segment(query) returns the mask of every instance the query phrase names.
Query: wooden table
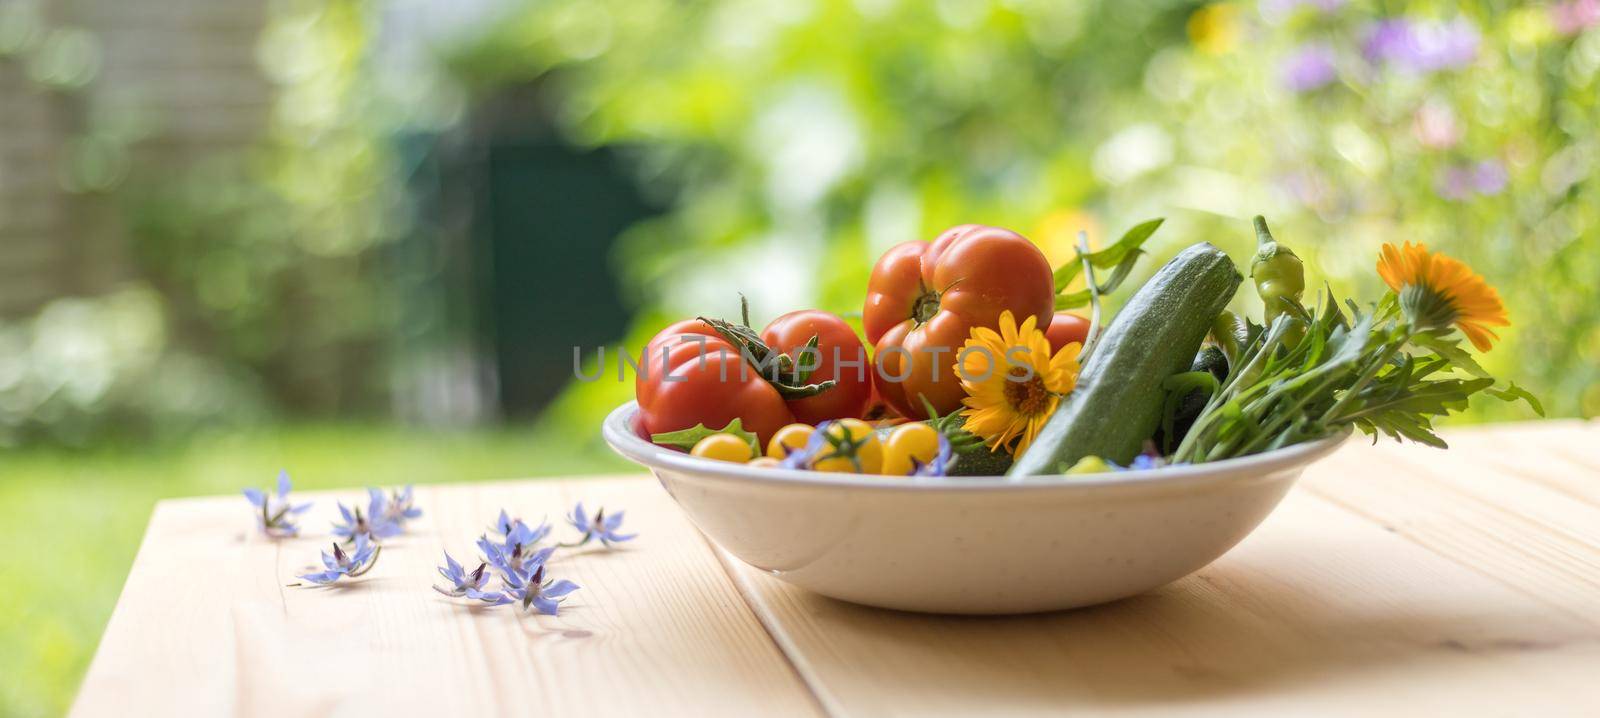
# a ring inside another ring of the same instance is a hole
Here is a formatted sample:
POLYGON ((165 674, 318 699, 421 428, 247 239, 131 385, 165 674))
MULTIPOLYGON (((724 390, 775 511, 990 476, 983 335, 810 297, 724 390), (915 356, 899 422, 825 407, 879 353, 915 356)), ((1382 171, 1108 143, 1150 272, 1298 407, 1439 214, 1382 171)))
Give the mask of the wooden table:
MULTIPOLYGON (((1452 432, 1452 451, 1353 442, 1316 466, 1256 533, 1208 569, 1153 593, 1101 607, 1047 615, 986 619, 913 615, 859 607, 808 594, 724 557, 697 533, 657 484, 645 478, 549 480, 417 488, 426 515, 408 536, 390 542, 374 572, 356 584, 331 590, 285 587, 322 544, 320 537, 273 542, 249 533, 248 505, 237 496, 161 502, 73 711, 78 715, 652 715, 720 715, 1241 714, 1600 715, 1600 425, 1551 422, 1452 432), (552 570, 583 585, 556 618, 461 606, 429 590, 442 548, 461 558, 501 507, 555 521, 577 499, 628 511, 628 526, 642 535, 625 551, 574 551, 554 561, 552 570)), ((358 499, 353 491, 322 495, 305 525, 320 534, 335 498, 358 499)))

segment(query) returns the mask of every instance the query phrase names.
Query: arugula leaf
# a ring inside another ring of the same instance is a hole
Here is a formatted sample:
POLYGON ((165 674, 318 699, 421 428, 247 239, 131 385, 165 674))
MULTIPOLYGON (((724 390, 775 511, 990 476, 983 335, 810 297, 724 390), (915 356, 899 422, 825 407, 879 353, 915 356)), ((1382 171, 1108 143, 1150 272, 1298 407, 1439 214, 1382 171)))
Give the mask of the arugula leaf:
POLYGON ((1458 340, 1448 339, 1434 332, 1420 332, 1411 338, 1412 343, 1431 350, 1457 368, 1479 378, 1486 378, 1492 376, 1465 350, 1460 348, 1458 340))
POLYGON ((701 423, 690 429, 652 434, 651 441, 656 444, 689 451, 701 440, 708 436, 719 433, 728 433, 739 437, 751 446, 753 456, 760 452, 757 435, 742 428, 742 419, 736 417, 726 426, 720 429, 711 429, 701 423))
POLYGON ((1443 448, 1446 444, 1434 431, 1432 420, 1466 408, 1469 397, 1482 391, 1507 401, 1524 400, 1538 412, 1543 410, 1536 398, 1512 382, 1502 389, 1455 340, 1437 333, 1415 332, 1387 302, 1365 312, 1351 302, 1348 317, 1329 293, 1316 312, 1284 313, 1264 329, 1250 328, 1253 334, 1230 366, 1230 375, 1197 418, 1171 458, 1175 462, 1202 462, 1250 454, 1328 435, 1349 424, 1376 438, 1386 436, 1443 448))
POLYGON ((1538 416, 1542 417, 1546 415, 1543 405, 1538 398, 1514 382, 1508 381, 1508 385, 1504 390, 1494 386, 1485 390, 1490 395, 1508 402, 1513 402, 1521 398, 1538 416))

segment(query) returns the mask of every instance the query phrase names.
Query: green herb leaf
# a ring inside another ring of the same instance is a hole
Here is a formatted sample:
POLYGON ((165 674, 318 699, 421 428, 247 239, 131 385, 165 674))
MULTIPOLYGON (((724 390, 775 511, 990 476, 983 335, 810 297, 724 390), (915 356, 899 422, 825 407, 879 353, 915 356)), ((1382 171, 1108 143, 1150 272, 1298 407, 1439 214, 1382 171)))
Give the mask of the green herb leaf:
POLYGON ((1492 376, 1479 365, 1472 355, 1459 346, 1459 340, 1451 340, 1433 332, 1421 332, 1411 338, 1412 343, 1430 350, 1446 360, 1454 367, 1466 372, 1477 378, 1486 378, 1492 376))
MULTIPOLYGON (((1129 254, 1138 251, 1140 246, 1149 238, 1164 221, 1164 218, 1157 218, 1137 225, 1127 231, 1116 243, 1088 255, 1090 263, 1095 267, 1101 269, 1116 267, 1123 263, 1129 254)), ((1054 276, 1055 291, 1060 294, 1083 271, 1080 257, 1076 256, 1055 271, 1054 276)))
POLYGON ((708 428, 702 423, 690 429, 652 434, 651 439, 654 444, 672 447, 688 451, 701 440, 713 434, 726 433, 736 435, 750 445, 753 456, 760 451, 757 435, 742 428, 742 419, 735 418, 725 427, 718 429, 708 428))
MULTIPOLYGON (((1143 254, 1142 250, 1135 249, 1125 255, 1120 263, 1115 266, 1112 273, 1105 282, 1097 285, 1096 289, 1101 296, 1115 291, 1123 282, 1131 272, 1139 257, 1143 254)), ((1058 295, 1054 304, 1057 310, 1072 309, 1087 305, 1091 301, 1093 294, 1087 288, 1068 294, 1058 295)))
POLYGON ((1486 393, 1508 402, 1513 402, 1519 399, 1525 401, 1538 416, 1542 417, 1546 415, 1541 401, 1531 393, 1514 382, 1508 382, 1508 386, 1503 389, 1494 386, 1486 389, 1486 393))

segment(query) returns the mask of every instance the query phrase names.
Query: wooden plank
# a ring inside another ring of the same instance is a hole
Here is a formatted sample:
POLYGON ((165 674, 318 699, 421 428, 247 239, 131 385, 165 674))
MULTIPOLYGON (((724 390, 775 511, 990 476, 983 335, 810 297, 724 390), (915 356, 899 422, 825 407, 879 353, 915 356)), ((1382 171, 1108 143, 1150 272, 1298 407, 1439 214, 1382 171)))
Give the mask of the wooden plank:
MULTIPOLYGON (((78 716, 115 715, 570 715, 816 715, 818 710, 807 689, 758 623, 705 542, 652 480, 547 481, 418 488, 418 504, 427 512, 408 535, 390 541, 371 575, 349 586, 326 589, 285 587, 304 564, 315 560, 322 537, 271 542, 249 531, 248 505, 236 497, 161 502, 73 711, 78 716), (578 549, 553 560, 552 572, 582 585, 558 617, 523 616, 511 608, 477 609, 457 604, 430 590, 444 548, 462 560, 474 553, 471 542, 504 507, 533 519, 546 513, 554 523, 580 497, 591 510, 602 505, 628 511, 628 528, 642 534, 628 549, 612 552, 578 549)), ((313 535, 322 534, 334 512, 333 499, 361 500, 361 491, 319 495, 305 525, 313 535)))
POLYGON ((1422 446, 1384 442, 1374 447, 1350 445, 1307 473, 1305 488, 1370 519, 1440 555, 1500 581, 1556 609, 1600 624, 1600 509, 1555 486, 1497 469, 1482 456, 1487 452, 1499 452, 1503 464, 1526 465, 1539 459, 1539 452, 1498 433, 1452 435, 1454 449, 1442 451, 1422 446))
POLYGON ((1600 506, 1600 422, 1569 420, 1495 425, 1465 428, 1451 432, 1452 450, 1495 472, 1555 489, 1591 505, 1600 506))
POLYGON ((1592 592, 1588 619, 1549 609, 1548 605, 1312 494, 1296 490, 1257 533, 1208 569, 1154 593, 1100 607, 1049 615, 984 619, 915 615, 859 607, 810 594, 724 557, 764 621, 833 714, 922 716, 1127 714, 1194 715, 1600 714, 1600 692, 1593 689, 1594 666, 1600 665, 1600 630, 1591 619, 1600 608, 1600 592, 1592 592))

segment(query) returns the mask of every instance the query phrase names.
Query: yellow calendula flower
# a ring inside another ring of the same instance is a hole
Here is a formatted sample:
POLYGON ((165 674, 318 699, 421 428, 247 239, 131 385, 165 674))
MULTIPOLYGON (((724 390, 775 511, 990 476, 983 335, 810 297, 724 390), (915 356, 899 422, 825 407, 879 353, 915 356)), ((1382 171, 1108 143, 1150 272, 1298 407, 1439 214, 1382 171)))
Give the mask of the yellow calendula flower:
POLYGON ((1446 255, 1429 252, 1425 245, 1406 242, 1399 248, 1387 243, 1383 245, 1377 269, 1380 276, 1399 297, 1402 310, 1413 325, 1423 329, 1442 329, 1455 325, 1479 351, 1488 351, 1498 337, 1488 326, 1510 326, 1506 311, 1497 291, 1465 264, 1446 255))
POLYGON ((1081 344, 1071 343, 1052 356, 1049 342, 1033 316, 1027 317, 1019 327, 1010 311, 1005 311, 1000 318, 998 331, 985 327, 974 328, 958 354, 962 385, 968 395, 963 401, 964 428, 985 440, 992 452, 1004 447, 1016 455, 1027 449, 1065 395, 1074 388, 1079 370, 1077 359, 1081 344))

